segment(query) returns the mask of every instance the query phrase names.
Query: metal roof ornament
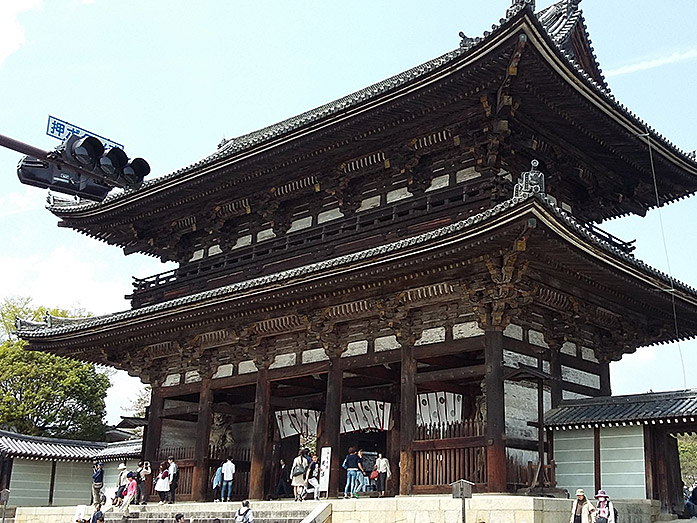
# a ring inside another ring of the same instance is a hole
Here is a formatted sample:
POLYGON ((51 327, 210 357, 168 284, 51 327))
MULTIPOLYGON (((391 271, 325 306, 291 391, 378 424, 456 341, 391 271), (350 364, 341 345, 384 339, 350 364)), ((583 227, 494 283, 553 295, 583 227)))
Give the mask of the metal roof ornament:
POLYGON ((520 178, 514 187, 514 192, 513 197, 525 197, 533 193, 545 194, 545 189, 544 174, 537 169, 539 162, 535 159, 531 161, 531 170, 526 172, 521 173, 520 178))

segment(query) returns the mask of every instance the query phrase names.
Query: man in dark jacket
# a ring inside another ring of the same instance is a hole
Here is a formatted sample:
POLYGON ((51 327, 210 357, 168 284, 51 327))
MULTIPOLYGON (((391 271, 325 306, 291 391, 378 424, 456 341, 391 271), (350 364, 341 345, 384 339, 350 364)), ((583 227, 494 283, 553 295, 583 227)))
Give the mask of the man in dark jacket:
POLYGON ((101 492, 103 485, 104 473, 103 466, 102 462, 97 462, 94 467, 93 471, 92 480, 92 503, 96 505, 101 502, 101 492))
POLYGON ((292 497, 292 490, 290 484, 290 469, 287 465, 283 459, 281 459, 277 483, 274 494, 274 498, 287 497, 292 497))

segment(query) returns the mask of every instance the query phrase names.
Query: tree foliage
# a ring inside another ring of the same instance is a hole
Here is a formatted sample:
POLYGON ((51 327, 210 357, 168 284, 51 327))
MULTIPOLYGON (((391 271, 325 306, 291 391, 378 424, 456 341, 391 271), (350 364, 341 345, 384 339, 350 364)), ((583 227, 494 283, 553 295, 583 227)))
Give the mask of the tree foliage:
POLYGON ((46 312, 59 316, 67 316, 67 312, 59 309, 31 308, 31 299, 13 298, 0 305, 0 314, 5 341, 0 344, 0 428, 30 435, 74 439, 103 440, 106 428, 103 421, 105 414, 105 396, 110 383, 106 374, 97 370, 94 365, 37 351, 26 350, 26 341, 13 339, 15 314, 21 317, 42 320, 46 312))
POLYGON ((83 309, 76 309, 68 310, 57 308, 49 308, 42 306, 33 306, 31 298, 14 296, 13 297, 5 298, 0 306, 0 340, 7 340, 16 338, 14 334, 16 317, 28 320, 40 322, 43 321, 47 313, 57 317, 86 317, 91 316, 83 309))
POLYGON ((677 437, 678 443, 678 449, 680 460, 682 478, 685 485, 692 486, 697 480, 697 434, 682 434, 677 437))

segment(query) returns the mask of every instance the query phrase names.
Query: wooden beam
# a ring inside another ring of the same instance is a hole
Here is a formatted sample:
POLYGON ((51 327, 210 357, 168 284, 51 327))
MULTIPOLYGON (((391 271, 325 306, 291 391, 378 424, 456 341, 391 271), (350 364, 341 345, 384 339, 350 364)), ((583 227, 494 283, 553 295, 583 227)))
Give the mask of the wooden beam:
POLYGON ((418 384, 434 381, 449 381, 467 379, 479 379, 485 376, 487 365, 475 365, 473 366, 422 372, 417 373, 413 380, 418 384))
POLYGON ((486 436, 473 436, 471 437, 462 437, 428 440, 414 440, 412 444, 413 451, 434 450, 455 449, 459 449, 477 447, 482 447, 486 446, 486 436))

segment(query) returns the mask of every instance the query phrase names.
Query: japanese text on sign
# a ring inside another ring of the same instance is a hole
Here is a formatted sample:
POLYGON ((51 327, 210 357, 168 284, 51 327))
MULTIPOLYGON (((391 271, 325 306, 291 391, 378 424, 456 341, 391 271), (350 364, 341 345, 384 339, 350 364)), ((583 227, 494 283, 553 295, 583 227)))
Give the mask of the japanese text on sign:
POLYGON ((120 144, 72 124, 49 115, 46 134, 60 140, 64 140, 72 134, 80 137, 85 136, 92 136, 97 138, 103 143, 105 148, 118 148, 123 149, 123 145, 120 144))

